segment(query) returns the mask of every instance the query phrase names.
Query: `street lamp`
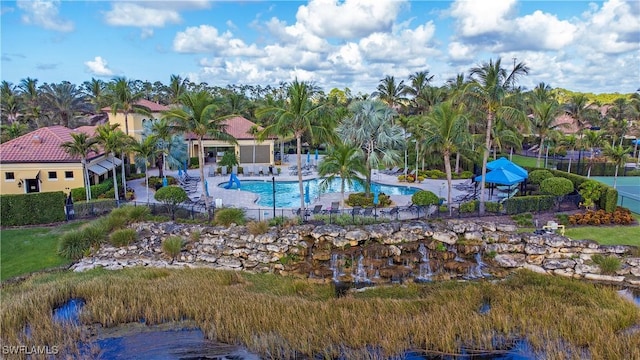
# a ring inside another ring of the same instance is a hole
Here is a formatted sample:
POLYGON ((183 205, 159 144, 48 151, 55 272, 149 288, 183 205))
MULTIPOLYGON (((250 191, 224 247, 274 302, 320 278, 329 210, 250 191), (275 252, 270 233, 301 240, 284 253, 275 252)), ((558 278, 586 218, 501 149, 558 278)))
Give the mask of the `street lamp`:
POLYGON ((275 176, 272 176, 272 180, 273 196, 273 217, 275 220, 276 214, 276 191, 275 180, 275 176))

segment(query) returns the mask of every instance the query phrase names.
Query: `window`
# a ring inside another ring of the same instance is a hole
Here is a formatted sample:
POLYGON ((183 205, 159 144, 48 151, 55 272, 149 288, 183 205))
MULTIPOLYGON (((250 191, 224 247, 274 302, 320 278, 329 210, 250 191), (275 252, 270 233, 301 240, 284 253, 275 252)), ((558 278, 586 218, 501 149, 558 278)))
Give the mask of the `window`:
POLYGON ((48 179, 51 180, 57 180, 57 172, 55 171, 49 171, 48 174, 48 179))
POLYGON ((5 180, 9 181, 13 181, 15 180, 15 176, 14 172, 5 172, 5 180))
POLYGON ((73 171, 65 171, 65 179, 73 179, 74 177, 74 175, 73 171))

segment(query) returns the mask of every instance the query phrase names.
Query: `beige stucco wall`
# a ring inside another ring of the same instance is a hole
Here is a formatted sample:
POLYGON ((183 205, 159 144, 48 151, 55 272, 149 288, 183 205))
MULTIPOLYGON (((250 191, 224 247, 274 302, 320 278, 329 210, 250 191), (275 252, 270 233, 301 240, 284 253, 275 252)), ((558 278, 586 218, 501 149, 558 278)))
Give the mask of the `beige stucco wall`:
MULTIPOLYGON (((251 140, 238 140, 236 145, 233 145, 237 158, 240 154, 240 146, 266 145, 268 145, 270 150, 270 159, 269 164, 274 164, 274 152, 275 140, 266 140, 262 142, 251 140)), ((231 145, 227 142, 218 140, 204 140, 203 143, 204 148, 217 147, 228 147, 231 145)), ((189 157, 199 157, 198 148, 198 140, 192 140, 188 142, 189 146, 189 157)))
MULTIPOLYGON (((150 115, 146 115, 135 113, 129 113, 127 117, 129 129, 129 134, 137 140, 141 140, 141 136, 143 129, 142 121, 148 119, 159 119, 162 115, 159 113, 153 113, 150 115)), ((120 130, 124 132, 126 128, 125 123, 125 118, 124 113, 118 113, 115 115, 109 111, 108 116, 110 124, 120 124, 120 130)))
POLYGON ((40 192, 44 192, 63 191, 68 194, 67 188, 71 189, 74 188, 83 187, 82 167, 80 163, 30 163, 28 164, 0 164, 0 194, 21 194, 26 193, 26 187, 25 178, 30 178, 39 171, 41 183, 39 184, 40 192), (14 172, 14 180, 6 180, 6 172, 14 172), (65 178, 65 171, 73 171, 73 178, 65 178), (49 172, 55 172, 57 175, 57 179, 49 179, 49 172))

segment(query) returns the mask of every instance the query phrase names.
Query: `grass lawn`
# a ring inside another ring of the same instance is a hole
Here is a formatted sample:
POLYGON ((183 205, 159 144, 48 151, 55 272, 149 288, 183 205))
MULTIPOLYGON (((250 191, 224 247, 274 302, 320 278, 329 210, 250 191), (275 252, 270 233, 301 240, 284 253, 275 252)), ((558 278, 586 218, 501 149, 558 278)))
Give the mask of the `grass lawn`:
MULTIPOLYGON (((564 235, 574 240, 594 240, 603 245, 627 245, 640 246, 640 225, 624 226, 582 226, 576 227, 569 225, 564 235)), ((636 216, 637 221, 640 216, 636 216)))
POLYGON ((17 276, 27 274, 32 272, 72 263, 70 261, 58 255, 57 250, 59 236, 65 232, 79 227, 86 222, 82 221, 77 221, 68 224, 64 224, 60 226, 49 226, 14 229, 3 229, 0 233, 0 281, 17 276))
MULTIPOLYGON (((514 154, 512 157, 512 161, 518 165, 522 166, 523 167, 528 167, 532 168, 536 167, 537 158, 532 157, 528 157, 514 154)), ((544 164, 544 159, 542 159, 542 163, 541 166, 545 165, 544 164)), ((508 159, 508 154, 506 156, 508 159)))

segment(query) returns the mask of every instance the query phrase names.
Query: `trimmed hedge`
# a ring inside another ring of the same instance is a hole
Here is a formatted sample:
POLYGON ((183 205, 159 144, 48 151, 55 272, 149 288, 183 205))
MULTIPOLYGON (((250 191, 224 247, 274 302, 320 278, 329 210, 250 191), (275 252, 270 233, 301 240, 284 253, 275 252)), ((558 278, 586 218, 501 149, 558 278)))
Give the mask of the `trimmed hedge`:
POLYGON ((424 190, 420 190, 413 194, 411 199, 413 204, 420 206, 439 205, 440 201, 439 197, 435 194, 433 192, 424 190))
POLYGON ((503 205, 506 213, 509 214, 514 214, 530 212, 537 212, 551 210, 554 206, 555 197, 547 195, 541 195, 537 196, 527 196, 515 197, 505 200, 503 205))
POLYGON ((13 195, 4 195, 0 196, 0 219, 2 226, 17 226, 43 224, 66 221, 65 208, 66 195, 61 191, 58 192, 53 192, 33 193, 13 195))
POLYGON ((617 206, 618 192, 616 189, 607 186, 605 191, 604 196, 601 196, 600 201, 600 208, 605 210, 607 212, 611 213, 615 211, 617 206))
MULTIPOLYGON (((104 194, 110 190, 113 190, 113 178, 109 178, 99 184, 93 185, 90 186, 91 190, 91 195, 92 199, 97 199, 100 195, 104 194)), ((84 186, 79 188, 75 188, 71 190, 72 197, 74 202, 86 200, 86 195, 84 186)), ((115 194, 112 194, 113 198, 115 194)), ((121 184, 121 182, 118 183, 121 184)))
POLYGON ((574 185, 572 181, 568 179, 560 177, 552 177, 543 180, 540 184, 540 189, 543 194, 558 196, 564 196, 569 194, 574 191, 574 185))
POLYGON ((534 170, 529 173, 529 181, 533 184, 539 185, 546 179, 554 177, 554 174, 548 170, 534 170))
MULTIPOLYGON (((350 206, 370 207, 374 207, 373 200, 373 193, 368 198, 364 192, 360 192, 358 193, 353 193, 349 195, 345 203, 350 206)), ((378 198, 378 207, 385 207, 390 206, 392 202, 389 196, 383 193, 379 193, 378 198)))

